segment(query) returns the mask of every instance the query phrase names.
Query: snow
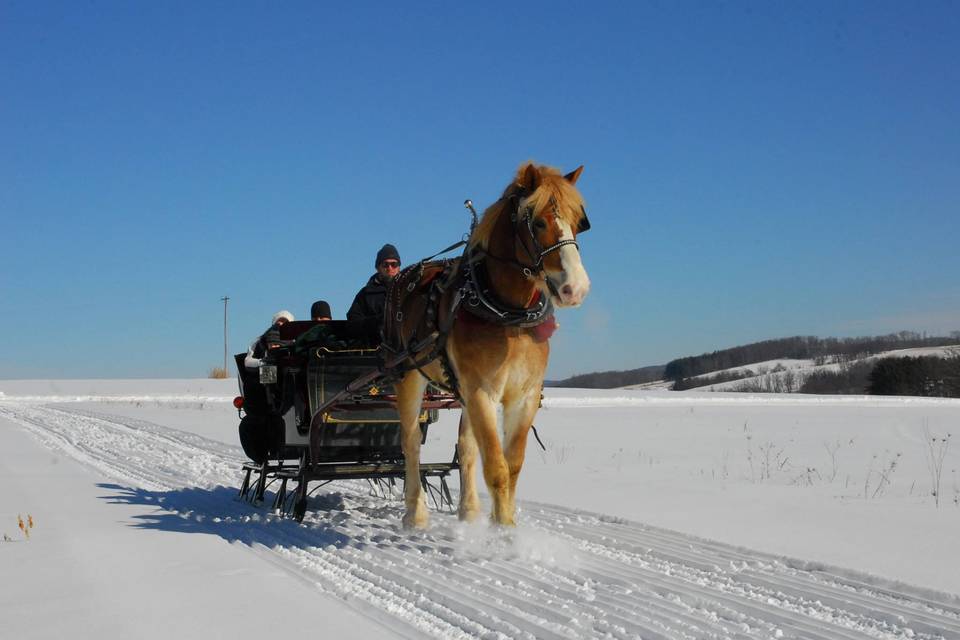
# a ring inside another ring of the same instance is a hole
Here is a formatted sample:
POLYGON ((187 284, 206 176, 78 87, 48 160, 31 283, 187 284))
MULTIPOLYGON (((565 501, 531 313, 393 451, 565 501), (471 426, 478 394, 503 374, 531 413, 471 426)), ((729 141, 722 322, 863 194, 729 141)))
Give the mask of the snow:
MULTIPOLYGON (((387 635, 382 627, 334 602, 316 597, 316 591, 290 571, 280 570, 262 558, 253 537, 218 535, 216 529, 163 511, 149 501, 149 493, 116 484, 101 474, 41 445, 24 430, 0 418, 0 479, 5 490, 0 494, 0 531, 14 541, 0 543, 0 564, 4 580, 0 581, 0 636, 7 638, 160 638, 205 636, 226 638, 299 633, 304 627, 288 612, 309 611, 324 619, 324 628, 345 638, 359 632, 378 638, 387 635), (28 541, 17 529, 17 514, 31 515, 35 523, 28 541)), ((215 493, 228 503, 235 492, 224 490, 215 493)))
MULTIPOLYGON (((234 499, 243 457, 236 440, 237 415, 230 403, 238 388, 233 380, 96 380, 88 381, 0 381, 0 533, 11 540, 0 544, 0 613, 4 638, 226 636, 315 632, 340 637, 960 637, 960 443, 960 400, 653 391, 548 389, 536 424, 546 452, 531 438, 519 489, 519 527, 506 532, 434 512, 428 532, 411 534, 400 529, 401 502, 370 495, 363 482, 345 482, 319 490, 302 525, 234 499), (932 446, 946 446, 939 508, 934 504, 928 456, 932 446), (34 519, 29 541, 17 527, 17 514, 34 519)), ((455 443, 457 412, 446 412, 430 430, 424 460, 449 460, 455 443)))
MULTIPOLYGON (((777 369, 794 369, 808 367, 814 364, 814 360, 804 359, 774 359, 725 369, 721 372, 728 374, 744 372, 748 370, 758 374, 765 373, 777 369)), ((690 379, 703 379, 712 377, 720 373, 720 370, 695 376, 690 379)))

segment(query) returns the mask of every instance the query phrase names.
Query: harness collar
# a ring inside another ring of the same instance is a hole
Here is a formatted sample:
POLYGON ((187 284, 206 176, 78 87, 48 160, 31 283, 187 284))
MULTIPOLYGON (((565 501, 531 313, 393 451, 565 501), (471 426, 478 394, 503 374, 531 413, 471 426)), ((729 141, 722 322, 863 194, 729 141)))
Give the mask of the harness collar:
POLYGON ((475 253, 468 251, 464 255, 461 265, 464 280, 461 289, 462 308, 466 310, 472 315, 489 322, 503 326, 526 328, 538 326, 553 315, 553 304, 549 297, 539 294, 530 306, 523 308, 512 307, 505 304, 496 297, 487 284, 482 272, 476 265, 489 253, 483 252, 475 253))

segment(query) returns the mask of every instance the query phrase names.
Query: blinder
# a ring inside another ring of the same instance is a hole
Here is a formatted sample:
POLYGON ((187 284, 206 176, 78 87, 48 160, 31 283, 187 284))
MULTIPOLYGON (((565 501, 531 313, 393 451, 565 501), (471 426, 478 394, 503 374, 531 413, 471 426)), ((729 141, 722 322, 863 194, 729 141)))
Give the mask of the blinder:
POLYGON ((585 208, 581 207, 583 215, 578 225, 577 232, 578 234, 587 231, 591 228, 591 225, 588 218, 586 213, 585 208))

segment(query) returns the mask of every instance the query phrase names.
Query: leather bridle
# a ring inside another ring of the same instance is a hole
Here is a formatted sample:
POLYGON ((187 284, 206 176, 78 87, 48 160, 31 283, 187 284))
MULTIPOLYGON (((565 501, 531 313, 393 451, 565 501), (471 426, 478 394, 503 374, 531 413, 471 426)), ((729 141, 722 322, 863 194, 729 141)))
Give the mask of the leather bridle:
MULTIPOLYGON (((575 239, 562 239, 556 243, 544 248, 537 238, 533 227, 534 221, 534 211, 532 205, 523 206, 524 190, 506 196, 515 202, 510 217, 514 227, 514 255, 516 255, 516 244, 520 244, 530 260, 530 263, 524 263, 512 258, 497 256, 485 250, 478 250, 481 257, 489 257, 498 262, 517 268, 528 278, 535 279, 542 275, 547 286, 553 296, 560 298, 560 294, 552 280, 545 272, 544 261, 547 256, 565 246, 572 245, 579 251, 579 245, 575 239), (525 234, 530 241, 523 240, 525 234)), ((590 223, 584 208, 580 206, 583 214, 577 229, 578 234, 590 229, 590 223)), ((555 217, 559 217, 559 210, 556 202, 552 197, 550 201, 555 217)))

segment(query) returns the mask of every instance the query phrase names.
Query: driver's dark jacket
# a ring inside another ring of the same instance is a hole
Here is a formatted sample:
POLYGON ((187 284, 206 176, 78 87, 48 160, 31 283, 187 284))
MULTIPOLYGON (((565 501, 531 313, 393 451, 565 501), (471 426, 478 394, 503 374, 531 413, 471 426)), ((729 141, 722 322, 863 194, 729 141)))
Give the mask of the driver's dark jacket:
POLYGON ((348 322, 368 335, 378 335, 382 324, 387 290, 387 285, 380 281, 377 273, 369 278, 366 285, 357 293, 351 306, 347 313, 348 322))

